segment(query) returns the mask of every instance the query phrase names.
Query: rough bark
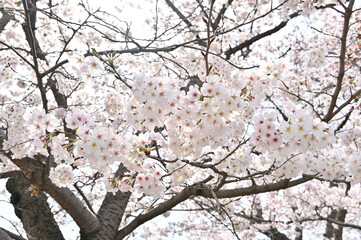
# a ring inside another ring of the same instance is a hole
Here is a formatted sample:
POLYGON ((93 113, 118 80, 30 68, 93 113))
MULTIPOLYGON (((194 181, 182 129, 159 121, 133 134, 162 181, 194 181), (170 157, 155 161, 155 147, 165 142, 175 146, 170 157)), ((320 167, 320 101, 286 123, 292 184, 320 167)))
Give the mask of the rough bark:
MULTIPOLYGON (((45 161, 43 156, 36 156, 35 159, 27 157, 20 159, 12 159, 12 162, 16 164, 23 172, 26 177, 33 183, 37 185, 44 191, 50 195, 55 201, 61 205, 74 220, 80 228, 82 233, 92 233, 98 231, 99 227, 99 223, 98 220, 76 196, 69 188, 61 188, 52 183, 50 179, 44 177, 44 165, 39 162, 45 162, 45 161)), ((11 156, 9 153, 8 156, 11 160, 11 156)))
MULTIPOLYGON (((27 240, 21 236, 11 232, 12 231, 5 230, 7 229, 0 228, 0 231, 4 232, 3 233, 7 234, 8 237, 10 237, 10 240, 27 240)), ((4 235, 0 235, 0 237, 2 236, 4 235)), ((1 239, 3 240, 4 239, 2 238, 0 238, 1 239)), ((5 234, 5 237, 7 236, 5 234)), ((7 240, 6 238, 4 240, 6 240, 7 240)))
POLYGON ((37 12, 36 8, 37 8, 36 4, 37 0, 23 0, 24 12, 25 10, 26 16, 26 21, 22 25, 23 30, 27 41, 34 52, 33 57, 36 58, 46 61, 45 55, 46 55, 41 49, 40 44, 36 36, 36 28, 37 12))
MULTIPOLYGON (((344 226, 340 225, 335 229, 334 230, 334 239, 337 240, 342 240, 343 232, 343 227, 344 226)), ((337 221, 344 222, 345 222, 346 214, 347 214, 347 210, 343 209, 340 209, 338 212, 337 217, 337 221)))
MULTIPOLYGON (((324 232, 324 237, 331 239, 333 238, 334 230, 333 224, 331 222, 327 222, 326 227, 325 234, 324 232)), ((336 219, 337 214, 337 210, 334 210, 334 208, 328 217, 332 219, 336 219)))
POLYGON ((296 235, 295 240, 302 240, 303 238, 303 233, 302 228, 298 227, 296 227, 296 235))
POLYGON ((47 197, 44 193, 40 193, 37 197, 30 195, 28 188, 31 184, 31 182, 25 178, 10 178, 6 185, 7 190, 11 193, 11 202, 15 209, 15 213, 22 222, 25 230, 27 234, 29 240, 46 240, 50 239, 55 240, 63 240, 64 238, 55 221, 53 215, 47 202, 47 197))
POLYGON ((5 28, 8 23, 12 20, 14 19, 14 15, 13 15, 7 11, 3 8, 1 8, 0 11, 2 15, 2 17, 0 19, 0 32, 2 32, 5 28))
MULTIPOLYGON (((130 192, 121 192, 119 191, 115 194, 111 193, 107 193, 97 214, 98 219, 99 221, 100 227, 99 231, 93 234, 83 234, 80 239, 93 240, 105 240, 114 239, 120 224, 123 215, 131 194, 130 192)), ((117 175, 124 173, 127 169, 121 163, 116 174, 117 175)))
POLYGON ((272 240, 290 240, 286 235, 280 232, 275 228, 270 228, 270 229, 266 231, 262 231, 262 233, 269 237, 272 240))
POLYGON ((0 239, 5 240, 12 240, 10 237, 5 231, 0 228, 0 239))

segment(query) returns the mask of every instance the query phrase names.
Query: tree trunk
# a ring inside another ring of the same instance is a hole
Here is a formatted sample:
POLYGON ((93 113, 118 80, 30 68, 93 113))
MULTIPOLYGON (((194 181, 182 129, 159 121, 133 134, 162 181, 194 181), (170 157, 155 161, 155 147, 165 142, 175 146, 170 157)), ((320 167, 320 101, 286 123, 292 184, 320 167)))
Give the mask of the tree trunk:
POLYGON ((3 230, 0 228, 0 239, 3 240, 12 240, 8 234, 3 230))
POLYGON ((271 227, 270 229, 266 231, 262 231, 262 233, 269 237, 272 240, 290 240, 286 235, 278 231, 278 229, 276 228, 271 227))
MULTIPOLYGON (((107 193, 97 214, 97 217, 99 221, 100 227, 99 231, 92 234, 82 234, 81 237, 82 240, 111 240, 115 239, 116 234, 120 224, 122 217, 124 213, 131 194, 130 192, 121 192, 119 191, 115 194, 111 193, 107 193)), ((118 176, 125 173, 127 170, 122 163, 120 164, 117 171, 115 175, 118 176)))
MULTIPOLYGON (((334 239, 337 240, 342 240, 343 230, 343 226, 339 225, 338 228, 334 229, 334 239)), ((337 217, 337 221, 342 222, 344 222, 346 217, 347 212, 348 211, 344 209, 340 209, 338 212, 337 217)))
POLYGON ((47 202, 47 197, 44 192, 40 192, 38 196, 31 196, 27 188, 31 185, 30 181, 25 178, 10 178, 5 186, 11 195, 11 202, 15 209, 15 213, 22 222, 25 230, 27 234, 29 240, 65 240, 57 224, 54 219, 53 215, 47 202))
MULTIPOLYGON (((324 237, 331 239, 333 238, 334 232, 334 228, 332 223, 331 222, 327 222, 326 227, 325 234, 324 232, 324 237)), ((336 220, 337 212, 338 211, 333 209, 331 213, 328 217, 328 218, 336 220)))

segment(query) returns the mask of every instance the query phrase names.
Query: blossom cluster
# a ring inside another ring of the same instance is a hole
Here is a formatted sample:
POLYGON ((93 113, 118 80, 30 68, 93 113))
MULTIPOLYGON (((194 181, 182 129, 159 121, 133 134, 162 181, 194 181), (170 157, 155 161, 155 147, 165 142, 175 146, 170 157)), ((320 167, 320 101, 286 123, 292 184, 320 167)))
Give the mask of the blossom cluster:
POLYGON ((268 151, 267 150, 271 151, 279 148, 283 142, 282 137, 279 132, 279 131, 276 130, 276 127, 274 123, 275 119, 272 115, 268 114, 267 114, 255 117, 254 121, 255 125, 254 126, 255 130, 250 139, 251 143, 255 145, 257 150, 263 151, 264 150, 268 151))
POLYGON ((73 168, 68 164, 60 164, 55 167, 56 168, 51 169, 50 174, 50 178, 54 184, 60 187, 64 187, 71 186, 73 183, 73 168))
POLYGON ((191 85, 187 91, 181 91, 179 86, 174 83, 165 84, 162 80, 138 77, 133 86, 134 99, 131 108, 132 110, 127 122, 137 129, 145 129, 152 130, 157 126, 162 127, 164 125, 168 135, 167 144, 173 154, 179 157, 194 159, 200 157, 205 147, 210 146, 214 148, 222 146, 229 138, 231 133, 235 136, 242 133, 243 125, 241 114, 246 109, 251 109, 253 105, 245 89, 232 89, 218 75, 212 75, 204 79, 201 88, 197 85, 191 85), (198 132, 193 130, 198 128, 198 132))
POLYGON ((347 170, 350 174, 351 175, 349 179, 348 180, 359 183, 361 182, 361 160, 360 162, 361 157, 361 153, 359 152, 353 152, 349 157, 346 164, 346 168, 347 170))
POLYGON ((345 167, 346 159, 339 159, 342 154, 338 153, 330 155, 327 150, 332 144, 336 142, 336 138, 328 125, 312 115, 307 109, 303 109, 296 106, 289 106, 289 111, 284 116, 286 119, 282 121, 276 121, 275 114, 267 113, 255 117, 253 121, 254 123, 254 130, 250 138, 250 143, 254 146, 255 150, 261 152, 262 156, 258 157, 259 161, 264 162, 261 165, 277 167, 273 173, 274 176, 291 178, 303 173, 312 174, 317 174, 327 179, 336 179, 342 176, 348 176, 345 167))
POLYGON ((3 143, 3 149, 7 150, 11 150, 15 158, 21 158, 27 156, 28 150, 34 149, 29 142, 29 135, 26 130, 27 128, 26 122, 24 118, 26 111, 22 105, 18 104, 19 105, 7 106, 2 113, 0 111, 0 117, 6 120, 7 134, 7 139, 3 143))
MULTIPOLYGON (((67 186, 72 184, 71 166, 83 166, 88 164, 94 169, 106 175, 107 189, 111 191, 116 190, 129 191, 133 189, 150 195, 157 196, 166 189, 161 178, 164 174, 154 170, 158 161, 149 157, 156 154, 160 158, 175 160, 166 166, 165 171, 172 172, 172 185, 180 184, 198 175, 198 171, 177 161, 177 158, 192 160, 208 161, 206 155, 214 149, 212 163, 219 163, 218 168, 235 175, 240 175, 252 164, 250 156, 252 147, 264 154, 270 153, 276 157, 276 166, 280 166, 275 175, 291 177, 301 173, 319 173, 328 178, 344 176, 348 172, 336 170, 345 166, 338 163, 345 161, 336 159, 331 162, 330 157, 317 152, 320 156, 316 159, 315 152, 332 144, 335 140, 327 124, 314 119, 312 114, 301 108, 294 107, 286 114, 288 119, 280 123, 275 113, 268 112, 254 116, 252 130, 250 137, 250 146, 237 150, 232 156, 225 158, 229 151, 224 146, 241 137, 245 130, 244 114, 249 114, 244 109, 256 109, 254 104, 248 89, 252 89, 252 78, 243 89, 237 90, 230 88, 234 83, 225 83, 221 77, 216 75, 208 76, 201 86, 191 85, 187 91, 180 91, 177 85, 141 75, 136 78, 133 89, 134 98, 127 103, 130 113, 124 123, 131 127, 127 130, 116 134, 111 130, 94 122, 87 112, 75 108, 66 114, 60 111, 46 114, 44 110, 33 109, 27 115, 21 106, 17 111, 11 111, 7 119, 17 113, 12 123, 9 134, 19 134, 13 124, 24 124, 24 115, 26 126, 22 130, 27 129, 30 134, 23 134, 24 139, 33 139, 31 151, 22 153, 29 156, 39 153, 47 156, 49 146, 57 167, 51 171, 51 178, 58 186, 67 186), (114 170, 113 163, 123 163, 129 172, 121 178, 108 178, 114 170), (65 120, 66 132, 60 131, 62 124, 61 118, 65 120), (329 166, 327 173, 321 166, 329 166), (315 164, 317 159, 321 164, 315 164), (136 135, 133 131, 139 131, 136 135)), ((15 154, 17 148, 11 149, 15 154)), ((261 85, 267 89, 267 84, 261 85)), ((9 147, 11 142, 5 142, 9 147)))
POLYGON ((132 191, 133 187, 132 186, 134 182, 134 177, 129 175, 130 176, 116 176, 112 177, 108 174, 106 174, 103 179, 103 182, 107 191, 112 193, 114 194, 118 191, 127 192, 132 191))
MULTIPOLYGON (((257 111, 262 100, 280 80, 288 77, 288 67, 285 61, 278 60, 270 63, 262 63, 259 71, 250 70, 241 75, 228 73, 216 74, 216 70, 208 76, 199 78, 185 87, 185 83, 175 80, 148 77, 144 74, 136 74, 131 90, 123 95, 114 92, 108 94, 105 100, 106 113, 113 119, 123 118, 115 123, 123 126, 118 133, 95 120, 85 111, 74 108, 66 113, 63 108, 46 114, 44 110, 36 109, 25 111, 22 107, 2 118, 13 119, 9 131, 12 141, 20 139, 33 142, 27 151, 22 149, 20 156, 32 156, 38 153, 48 156, 50 148, 55 162, 59 166, 84 166, 88 164, 94 169, 105 175, 107 189, 111 191, 116 190, 129 191, 133 189, 155 196, 165 189, 162 178, 154 174, 155 166, 159 166, 158 158, 172 160, 164 166, 163 171, 172 173, 171 185, 178 185, 202 175, 203 171, 184 164, 181 160, 217 163, 219 169, 234 175, 242 175, 250 165, 257 168, 257 160, 252 162, 251 154, 254 149, 264 155, 258 159, 262 162, 272 159, 278 168, 274 175, 292 177, 302 173, 318 173, 327 178, 346 176, 348 172, 336 170, 344 167, 345 159, 333 160, 324 152, 319 151, 336 141, 328 125, 315 118, 311 112, 300 107, 287 107, 281 121, 277 112, 267 111, 263 112, 257 111), (128 169, 127 176, 110 178, 111 173, 115 171, 114 166, 121 163, 128 169), (250 143, 228 156, 229 152, 241 138, 250 137, 250 143), (16 123, 20 126, 31 134, 16 132, 16 123), (332 166, 326 172, 321 166, 332 166), (252 127, 247 121, 253 117, 252 127)), ((92 64, 81 55, 74 55, 69 59, 74 65, 74 71, 87 72, 87 66, 98 68, 97 63, 92 64)), ((52 180, 56 183, 56 175, 61 179, 63 170, 53 169, 52 180)), ((6 141, 4 145, 16 153, 16 143, 6 141)), ((70 176, 63 184, 70 185, 72 180, 70 176)))
POLYGON ((146 173, 148 174, 141 174, 137 175, 136 180, 135 188, 138 192, 147 194, 148 195, 156 197, 160 197, 163 196, 165 189, 164 185, 161 183, 160 178, 163 176, 162 171, 158 170, 154 170, 151 172, 146 173))
MULTIPOLYGON (((129 172, 129 177, 115 178, 107 184, 108 190, 116 189, 127 190, 134 188, 138 191, 156 196, 165 189, 160 176, 154 174, 154 168, 157 164, 156 160, 148 157, 155 154, 162 158, 176 161, 167 165, 165 170, 173 173, 172 185, 181 184, 198 174, 193 167, 185 167, 175 159, 206 160, 203 156, 214 149, 213 157, 210 161, 219 162, 219 168, 235 175, 242 174, 249 165, 251 148, 242 148, 236 151, 233 156, 226 159, 228 152, 224 146, 241 137, 245 130, 244 114, 252 114, 251 109, 256 109, 254 103, 260 100, 251 97, 254 91, 251 77, 244 88, 237 90, 230 88, 238 82, 225 83, 220 76, 212 75, 205 78, 201 86, 191 85, 187 91, 180 91, 178 85, 141 75, 136 78, 132 91, 135 97, 127 103, 130 113, 124 123, 132 128, 116 134, 111 130, 95 123, 87 113, 76 108, 64 115, 61 109, 54 113, 46 114, 44 110, 34 109, 26 115, 24 109, 20 108, 18 115, 19 120, 11 123, 25 124, 22 116, 25 116, 27 128, 30 133, 23 139, 33 139, 32 149, 24 155, 42 154, 48 156, 48 147, 50 147, 55 163, 59 166, 52 170, 52 180, 59 185, 56 179, 67 178, 61 186, 70 185, 73 178, 67 172, 71 166, 82 166, 88 164, 94 169, 108 176, 114 171, 113 163, 123 163, 129 172), (65 120, 66 132, 61 131, 62 122, 60 118, 65 120), (134 129, 141 132, 134 134, 134 129)), ((279 166, 285 161, 282 156, 294 158, 281 168, 283 174, 296 174, 301 172, 315 171, 315 166, 310 169, 305 162, 293 157, 300 152, 314 151, 326 147, 334 141, 326 124, 316 121, 302 109, 294 109, 288 115, 288 120, 279 124, 273 113, 258 114, 254 118, 253 132, 250 136, 250 143, 264 154, 268 152, 278 155, 279 166)), ((268 88, 268 84, 261 83, 260 87, 268 88)), ((16 135, 16 127, 9 132, 16 135)))
POLYGON ((111 170, 108 165, 112 165, 115 161, 119 161, 122 153, 121 143, 117 136, 113 133, 102 127, 98 127, 93 130, 80 128, 76 131, 80 138, 74 143, 75 148, 74 151, 74 155, 77 157, 82 157, 89 162, 92 167, 102 173, 110 173, 111 170))
POLYGON ((325 62, 325 59, 327 55, 328 54, 326 49, 321 47, 322 48, 314 48, 310 50, 309 55, 309 66, 317 68, 323 66, 325 62))
POLYGON ((118 115, 122 112, 122 106, 123 108, 122 102, 122 98, 116 93, 109 93, 106 97, 104 101, 105 109, 109 115, 109 116, 114 117, 118 115))
POLYGON ((280 12, 280 16, 285 20, 289 17, 289 15, 300 10, 303 15, 308 16, 315 10, 315 7, 319 7, 325 5, 325 1, 324 0, 320 0, 316 1, 310 0, 301 1, 295 0, 289 0, 291 1, 287 1, 284 7, 280 12))
POLYGON ((280 130, 288 150, 292 152, 296 151, 303 152, 309 151, 313 151, 327 147, 330 144, 334 143, 336 139, 332 132, 332 130, 325 122, 321 122, 320 118, 314 118, 312 114, 307 109, 297 108, 293 108, 289 115, 289 120, 281 122, 280 130))

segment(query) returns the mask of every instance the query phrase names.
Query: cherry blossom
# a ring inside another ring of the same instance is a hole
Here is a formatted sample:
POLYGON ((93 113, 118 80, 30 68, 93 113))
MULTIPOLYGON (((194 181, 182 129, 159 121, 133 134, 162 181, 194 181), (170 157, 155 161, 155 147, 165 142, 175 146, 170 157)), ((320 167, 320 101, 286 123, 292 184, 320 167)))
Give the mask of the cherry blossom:
POLYGON ((282 235, 283 239, 330 238, 342 232, 344 239, 359 238, 361 226, 359 219, 360 207, 358 196, 361 177, 360 151, 361 141, 360 98, 360 48, 361 44, 360 3, 354 0, 344 1, 327 0, 243 1, 125 1, 105 9, 105 3, 93 1, 76 4, 59 1, 4 1, 0 2, 0 42, 2 54, 0 64, 0 179, 8 179, 7 189, 16 212, 32 210, 13 199, 30 197, 34 208, 48 209, 48 225, 42 228, 57 231, 45 237, 38 236, 37 226, 23 219, 23 230, 32 238, 67 239, 58 226, 77 225, 80 239, 106 239, 141 238, 258 239, 282 235), (23 179, 27 186, 13 183, 16 179, 23 179), (167 224, 151 222, 156 216, 160 223, 167 217, 167 224), (178 216, 177 211, 186 212, 178 216))

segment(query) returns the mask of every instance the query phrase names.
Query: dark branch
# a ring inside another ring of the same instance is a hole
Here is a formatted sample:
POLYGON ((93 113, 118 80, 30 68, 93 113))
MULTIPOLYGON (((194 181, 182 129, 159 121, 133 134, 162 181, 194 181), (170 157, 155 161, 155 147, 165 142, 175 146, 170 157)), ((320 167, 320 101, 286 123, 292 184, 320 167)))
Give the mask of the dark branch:
MULTIPOLYGON (((332 96, 331 102, 327 113, 323 119, 321 119, 325 122, 329 122, 343 107, 342 106, 338 108, 334 113, 334 111, 339 94, 341 90, 342 85, 345 72, 345 66, 347 46, 347 36, 348 34, 350 21, 352 13, 352 9, 354 4, 354 0, 350 0, 348 7, 345 10, 344 19, 343 30, 341 40, 341 46, 339 58, 339 66, 337 80, 336 87, 332 96)), ((361 90, 359 90, 358 93, 359 95, 361 92, 361 90)), ((354 100, 350 97, 351 100, 351 101, 354 100)))
MULTIPOLYGON (((272 35, 272 34, 277 32, 286 26, 289 20, 282 22, 274 28, 259 34, 253 37, 234 47, 230 47, 225 53, 226 59, 230 59, 231 55, 232 55, 250 46, 257 41, 265 37, 272 35)), ((299 12, 295 12, 289 16, 290 18, 291 19, 297 17, 299 14, 299 12)))
POLYGON ((220 190, 215 192, 204 185, 204 183, 208 178, 200 184, 200 183, 191 186, 184 189, 172 198, 162 203, 158 206, 146 212, 142 213, 135 218, 132 222, 122 229, 117 232, 116 239, 118 240, 122 239, 133 231, 142 224, 162 214, 171 209, 180 203, 188 199, 192 196, 202 196, 208 198, 214 198, 214 194, 218 198, 230 198, 250 195, 268 192, 275 191, 292 187, 304 183, 313 179, 313 177, 305 175, 301 178, 295 180, 285 179, 275 183, 268 184, 248 187, 246 188, 224 190, 220 190))
POLYGON ((14 15, 11 14, 3 8, 1 8, 0 11, 2 13, 2 17, 0 19, 0 33, 4 30, 6 26, 10 21, 15 19, 14 15))

